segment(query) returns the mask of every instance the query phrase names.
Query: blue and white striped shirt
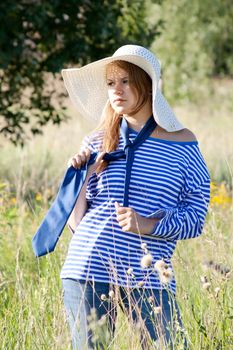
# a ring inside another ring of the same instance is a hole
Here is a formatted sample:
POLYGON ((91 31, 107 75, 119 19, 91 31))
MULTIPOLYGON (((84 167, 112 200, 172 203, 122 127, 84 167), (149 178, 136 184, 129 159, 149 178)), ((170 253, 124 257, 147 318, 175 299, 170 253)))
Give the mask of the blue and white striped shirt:
MULTIPOLYGON (((197 237, 201 234, 209 202, 210 176, 196 141, 188 142, 169 141, 149 137, 135 152, 129 189, 129 206, 142 216, 160 218, 154 229, 153 233, 149 235, 142 235, 130 232, 123 232, 116 219, 114 202, 123 203, 126 160, 122 159, 111 161, 106 169, 99 174, 93 173, 89 179, 86 191, 88 209, 72 237, 66 259, 61 274, 61 278, 69 278, 81 280, 91 280, 116 284, 126 287, 137 287, 139 282, 144 281, 144 288, 160 289, 164 287, 160 281, 158 274, 153 268, 155 262, 162 259, 170 266, 173 253, 176 246, 177 240, 197 237), (144 269, 139 264, 144 253, 141 247, 141 243, 146 243, 149 252, 153 257, 153 263, 150 268, 144 269), (133 268, 133 275, 126 274, 129 268, 133 268)), ((93 134, 92 137, 85 137, 82 148, 89 147, 92 152, 98 152, 102 144, 101 134, 93 134)), ((168 286, 175 294, 175 279, 174 276, 168 286)), ((129 137, 132 141, 138 133, 130 129, 129 137)), ((123 149, 123 141, 120 136, 118 149, 123 149)))

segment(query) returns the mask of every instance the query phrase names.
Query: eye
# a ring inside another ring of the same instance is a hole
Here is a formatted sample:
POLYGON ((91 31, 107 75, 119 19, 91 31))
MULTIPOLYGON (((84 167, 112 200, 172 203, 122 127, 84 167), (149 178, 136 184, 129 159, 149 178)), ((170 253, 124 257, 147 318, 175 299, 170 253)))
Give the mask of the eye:
POLYGON ((112 81, 108 81, 107 84, 108 87, 112 87, 114 84, 114 82, 112 81))
POLYGON ((123 79, 123 84, 126 84, 130 81, 128 79, 123 79))

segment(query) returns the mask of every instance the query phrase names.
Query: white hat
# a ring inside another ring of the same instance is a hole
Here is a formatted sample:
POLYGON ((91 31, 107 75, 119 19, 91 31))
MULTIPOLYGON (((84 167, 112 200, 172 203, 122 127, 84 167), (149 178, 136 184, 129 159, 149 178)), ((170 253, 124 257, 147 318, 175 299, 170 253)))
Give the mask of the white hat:
POLYGON ((177 119, 175 115, 159 88, 158 83, 160 79, 160 63, 153 53, 143 47, 135 45, 124 45, 117 50, 112 56, 94 62, 86 65, 80 68, 63 69, 62 74, 66 88, 72 101, 82 116, 92 121, 99 121, 108 99, 105 69, 107 64, 114 61, 119 60, 127 61, 136 65, 143 69, 152 79, 152 102, 153 114, 156 121, 160 126, 169 132, 176 131, 184 128, 182 125, 177 119))

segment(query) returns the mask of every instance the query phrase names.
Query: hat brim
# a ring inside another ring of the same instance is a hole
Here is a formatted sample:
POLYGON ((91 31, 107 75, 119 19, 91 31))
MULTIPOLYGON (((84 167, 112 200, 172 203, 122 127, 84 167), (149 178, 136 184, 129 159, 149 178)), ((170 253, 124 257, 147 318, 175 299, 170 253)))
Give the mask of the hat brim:
POLYGON ((158 87, 159 78, 158 74, 149 62, 145 58, 135 55, 120 55, 102 59, 91 63, 79 68, 62 69, 62 75, 65 86, 72 102, 82 116, 87 119, 93 121, 97 124, 101 117, 104 107, 108 100, 108 93, 106 81, 106 67, 108 64, 117 60, 123 60, 135 64, 144 70, 151 78, 153 83, 152 92, 152 104, 153 114, 156 121, 161 127, 170 132, 179 130, 184 128, 182 125, 177 119, 174 113, 162 93, 158 87))

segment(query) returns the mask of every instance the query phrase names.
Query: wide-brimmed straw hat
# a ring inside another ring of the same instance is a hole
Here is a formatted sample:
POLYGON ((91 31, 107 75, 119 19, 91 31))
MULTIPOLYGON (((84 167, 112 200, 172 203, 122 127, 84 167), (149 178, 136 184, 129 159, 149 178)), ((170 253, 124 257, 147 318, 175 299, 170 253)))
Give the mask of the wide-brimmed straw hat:
POLYGON ((72 101, 82 116, 94 122, 98 122, 100 119, 104 108, 108 100, 106 77, 106 65, 117 60, 123 60, 135 64, 144 70, 152 79, 152 104, 153 114, 156 121, 161 127, 170 132, 179 130, 184 128, 182 125, 177 119, 173 111, 159 88, 158 84, 160 79, 160 64, 158 60, 152 52, 145 48, 137 45, 124 45, 117 50, 111 57, 104 58, 79 68, 63 69, 62 74, 66 88, 72 101))

